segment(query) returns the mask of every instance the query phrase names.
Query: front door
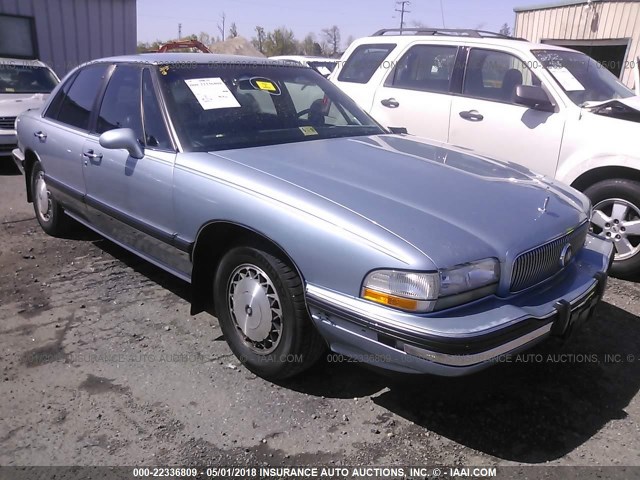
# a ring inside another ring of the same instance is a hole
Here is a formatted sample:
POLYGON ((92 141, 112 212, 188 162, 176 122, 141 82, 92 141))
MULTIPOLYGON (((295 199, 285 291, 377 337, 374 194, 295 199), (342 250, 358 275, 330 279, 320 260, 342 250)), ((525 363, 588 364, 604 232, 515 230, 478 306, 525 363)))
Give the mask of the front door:
POLYGON ((517 85, 541 85, 540 81, 522 61, 513 55, 503 52, 475 48, 470 50, 465 75, 462 95, 454 97, 451 110, 449 137, 449 143, 470 149, 479 154, 507 162, 518 163, 536 172, 555 177, 565 120, 565 115, 562 111, 550 112, 539 111, 514 103, 514 95, 517 85))
POLYGON ((134 249, 152 261, 176 269, 173 243, 175 228, 172 188, 175 151, 164 128, 163 117, 157 105, 151 79, 149 72, 136 65, 118 65, 111 76, 98 112, 94 133, 86 141, 83 150, 84 173, 87 192, 86 202, 93 222, 105 235, 134 249), (127 150, 102 148, 98 136, 110 129, 131 128, 146 154, 140 159, 133 158, 127 150))

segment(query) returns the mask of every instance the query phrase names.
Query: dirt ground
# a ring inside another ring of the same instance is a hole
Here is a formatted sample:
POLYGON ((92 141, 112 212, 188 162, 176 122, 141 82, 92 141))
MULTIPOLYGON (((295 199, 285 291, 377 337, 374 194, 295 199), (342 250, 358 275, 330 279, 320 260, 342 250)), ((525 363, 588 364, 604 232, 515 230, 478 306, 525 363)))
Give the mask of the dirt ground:
POLYGON ((264 381, 244 369, 229 351, 215 318, 207 314, 189 316, 189 286, 80 227, 72 239, 50 238, 41 231, 25 198, 23 177, 6 161, 0 170, 0 465, 379 465, 521 465, 526 464, 640 466, 640 284, 612 279, 596 317, 564 345, 548 343, 538 347, 529 356, 497 366, 471 377, 452 379, 381 374, 351 363, 336 363, 326 360, 300 378, 279 384, 264 381))

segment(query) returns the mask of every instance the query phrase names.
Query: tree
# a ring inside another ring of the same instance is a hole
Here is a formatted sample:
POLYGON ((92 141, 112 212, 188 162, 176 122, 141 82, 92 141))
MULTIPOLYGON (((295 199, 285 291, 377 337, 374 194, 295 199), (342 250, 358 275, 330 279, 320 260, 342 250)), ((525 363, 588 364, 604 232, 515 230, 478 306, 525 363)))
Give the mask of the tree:
POLYGON ((264 42, 264 54, 267 56, 298 54, 298 45, 293 32, 285 27, 281 27, 271 32, 268 33, 264 42))
POLYGON ((218 24, 218 31, 219 31, 221 35, 222 41, 225 41, 225 35, 226 15, 224 11, 221 15, 221 24, 218 24))
POLYGON ((504 23, 500 29, 499 32, 500 34, 508 36, 511 36, 511 30, 508 24, 506 23, 504 23))
POLYGON ((261 52, 259 53, 264 53, 264 44, 266 37, 265 31, 263 27, 259 26, 256 26, 255 29, 256 33, 256 37, 253 38, 252 41, 253 46, 261 52))
POLYGON ((207 46, 211 45, 212 41, 211 35, 206 32, 200 32, 197 39, 202 43, 207 46))
POLYGON ((230 38, 234 38, 238 37, 238 33, 236 24, 237 23, 233 22, 232 23, 229 30, 229 36, 230 38))
POLYGON ((353 35, 349 35, 348 39, 347 37, 346 48, 348 48, 355 40, 355 39, 353 35))
POLYGON ((322 33, 329 47, 331 56, 336 56, 340 49, 341 40, 341 36, 339 28, 335 25, 330 28, 324 29, 323 28, 322 33))
POLYGON ((321 46, 316 40, 314 33, 309 33, 304 39, 301 43, 300 47, 304 55, 317 56, 321 56, 323 52, 321 46))

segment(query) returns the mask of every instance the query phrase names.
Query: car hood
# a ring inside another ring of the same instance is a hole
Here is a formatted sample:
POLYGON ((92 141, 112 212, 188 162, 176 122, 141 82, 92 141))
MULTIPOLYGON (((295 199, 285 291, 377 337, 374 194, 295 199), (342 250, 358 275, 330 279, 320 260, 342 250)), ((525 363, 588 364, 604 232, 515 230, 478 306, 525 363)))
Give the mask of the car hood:
POLYGON ((36 108, 41 108, 45 103, 49 96, 49 94, 44 94, 40 93, 34 94, 26 94, 2 93, 0 96, 0 117, 15 117, 26 110, 36 108))
POLYGON ((286 182, 282 189, 290 187, 303 189, 332 202, 403 239, 424 253, 440 268, 486 257, 496 257, 504 261, 523 251, 552 239, 587 220, 588 201, 577 191, 546 180, 522 167, 473 156, 460 150, 401 135, 376 136, 333 139, 224 151, 211 153, 286 182))
POLYGON ((584 106, 592 113, 618 119, 636 122, 640 122, 640 96, 632 96, 632 97, 616 99, 598 102, 589 102, 584 106))

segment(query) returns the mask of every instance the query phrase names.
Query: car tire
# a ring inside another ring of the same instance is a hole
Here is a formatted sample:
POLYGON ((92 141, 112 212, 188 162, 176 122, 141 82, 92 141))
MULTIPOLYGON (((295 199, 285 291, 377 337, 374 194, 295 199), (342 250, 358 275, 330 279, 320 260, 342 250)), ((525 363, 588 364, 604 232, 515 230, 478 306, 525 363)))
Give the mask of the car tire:
POLYGON ((594 184, 587 188, 584 192, 590 199, 594 207, 592 226, 594 233, 602 235, 613 240, 616 250, 614 261, 611 270, 611 274, 622 278, 636 278, 640 273, 640 182, 624 179, 608 179, 594 184))
POLYGON ((236 357, 251 371, 261 377, 272 380, 286 379, 300 373, 313 365, 325 351, 326 346, 309 317, 304 298, 303 284, 297 272, 279 258, 257 248, 245 246, 233 248, 224 255, 216 271, 214 282, 214 297, 218 319, 225 338, 236 357))
POLYGON ((72 222, 71 218, 66 215, 62 207, 52 195, 46 183, 43 167, 39 161, 36 161, 31 170, 31 188, 34 210, 36 218, 42 229, 48 234, 52 236, 59 236, 64 234, 69 231, 72 222))

